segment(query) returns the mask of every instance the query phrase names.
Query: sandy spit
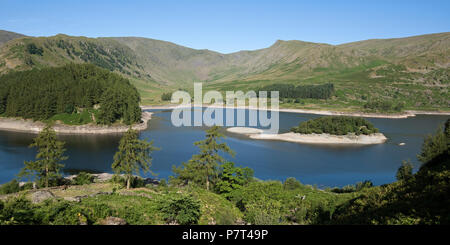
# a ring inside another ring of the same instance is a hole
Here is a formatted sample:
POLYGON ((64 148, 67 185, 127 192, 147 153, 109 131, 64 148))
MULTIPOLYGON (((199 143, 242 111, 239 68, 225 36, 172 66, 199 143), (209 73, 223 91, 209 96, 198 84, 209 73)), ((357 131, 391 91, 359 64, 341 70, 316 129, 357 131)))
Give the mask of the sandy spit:
POLYGON ((280 134, 266 134, 263 130, 254 128, 240 127, 233 127, 226 130, 231 133, 242 134, 247 136, 252 139, 285 141, 289 142, 309 144, 363 144, 361 145, 380 144, 386 142, 387 138, 383 134, 379 133, 368 135, 347 135, 341 136, 326 134, 301 134, 292 132, 280 134))
MULTIPOLYGON (((394 114, 365 113, 359 112, 343 112, 323 110, 296 109, 281 108, 276 110, 268 109, 263 109, 251 107, 227 106, 209 105, 203 104, 205 105, 192 105, 192 107, 198 107, 223 108, 247 109, 268 110, 292 113, 308 114, 327 115, 350 116, 370 118, 381 118, 398 119, 402 119, 419 115, 450 115, 450 112, 426 111, 406 111, 402 113, 394 114)), ((174 109, 178 107, 178 105, 160 105, 158 106, 141 106, 142 110, 151 109, 174 109)))
MULTIPOLYGON (((123 125, 118 126, 96 125, 90 124, 77 126, 57 124, 53 126, 53 128, 57 134, 113 134, 122 133, 126 132, 129 128, 129 126, 123 125)), ((17 132, 38 133, 44 128, 45 124, 41 122, 35 122, 31 120, 27 120, 14 118, 0 118, 0 130, 13 131, 17 132)), ((134 129, 140 131, 147 129, 148 123, 153 113, 144 111, 141 118, 142 122, 138 124, 135 124, 131 127, 134 129)))

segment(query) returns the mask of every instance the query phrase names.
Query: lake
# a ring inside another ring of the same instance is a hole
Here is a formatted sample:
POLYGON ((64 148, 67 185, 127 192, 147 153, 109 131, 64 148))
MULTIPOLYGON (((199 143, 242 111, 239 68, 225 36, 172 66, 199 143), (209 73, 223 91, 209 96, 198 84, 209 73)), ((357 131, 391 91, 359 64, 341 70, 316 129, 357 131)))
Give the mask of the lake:
MULTIPOLYGON (((254 168, 256 178, 263 179, 283 180, 289 177, 295 177, 303 183, 325 187, 343 186, 366 180, 370 180, 376 185, 388 183, 395 181, 395 174, 402 161, 410 159, 417 169, 420 165, 416 157, 420 150, 425 136, 436 131, 437 127, 445 122, 450 116, 422 115, 405 119, 391 119, 367 118, 390 139, 384 144, 367 146, 355 145, 338 146, 324 145, 311 145, 274 141, 253 140, 240 135, 231 134, 224 131, 227 137, 224 141, 236 152, 236 157, 226 157, 238 165, 254 168), (403 146, 398 146, 402 142, 407 143, 403 146)), ((173 165, 178 165, 190 159, 198 150, 192 143, 204 139, 204 127, 174 127, 171 123, 171 110, 149 110, 155 113, 149 124, 148 129, 140 133, 140 138, 154 140, 154 145, 162 150, 153 153, 153 163, 151 169, 158 174, 157 178, 166 178, 172 174, 171 170, 173 165)), ((59 139, 65 141, 67 150, 66 155, 70 157, 65 162, 64 174, 71 174, 79 171, 102 172, 111 172, 111 164, 120 139, 120 135, 60 135, 59 139)), ((0 183, 8 182, 16 175, 23 166, 23 161, 35 159, 36 150, 28 147, 35 135, 26 133, 0 131, 0 183)), ((318 115, 280 112, 280 132, 286 132, 292 127, 303 121, 318 117, 318 115)))

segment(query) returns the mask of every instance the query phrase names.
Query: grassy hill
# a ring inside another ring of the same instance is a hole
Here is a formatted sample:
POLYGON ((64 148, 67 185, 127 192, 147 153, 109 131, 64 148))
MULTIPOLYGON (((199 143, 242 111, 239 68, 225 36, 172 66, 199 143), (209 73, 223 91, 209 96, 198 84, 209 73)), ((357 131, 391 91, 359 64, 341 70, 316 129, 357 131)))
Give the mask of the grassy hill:
POLYGON ((5 43, 9 41, 17 38, 24 37, 24 35, 12 32, 1 30, 0 31, 0 46, 1 46, 5 43))
POLYGON ((296 85, 334 83, 337 92, 330 100, 303 100, 299 103, 285 102, 282 107, 311 108, 317 109, 360 110, 367 103, 374 100, 386 100, 396 104, 400 102, 405 103, 405 109, 442 110, 450 110, 450 100, 448 91, 450 68, 450 32, 402 38, 369 40, 339 45, 334 45, 296 41, 277 41, 271 46, 264 49, 223 54, 213 51, 192 49, 168 42, 136 37, 89 38, 60 35, 49 37, 25 37, 9 41, 0 48, 0 74, 13 70, 22 70, 52 66, 58 66, 69 63, 92 63, 128 77, 138 87, 143 99, 143 104, 161 103, 160 96, 163 92, 172 91, 181 88, 192 89, 192 82, 206 82, 206 90, 222 90, 252 89, 273 84, 291 84, 296 85))

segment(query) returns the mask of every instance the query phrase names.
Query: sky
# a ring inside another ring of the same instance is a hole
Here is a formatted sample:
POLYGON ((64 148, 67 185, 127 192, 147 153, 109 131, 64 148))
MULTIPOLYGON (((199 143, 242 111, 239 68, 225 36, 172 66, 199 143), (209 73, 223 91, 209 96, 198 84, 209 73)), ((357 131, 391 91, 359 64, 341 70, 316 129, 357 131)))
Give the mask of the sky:
POLYGON ((334 44, 377 38, 392 38, 450 31, 450 0, 425 0, 421 1, 411 0, 361 0, 357 1, 347 0, 274 1, 262 0, 163 0, 159 1, 145 0, 98 0, 38 0, 0 0, 0 29, 16 32, 31 36, 51 36, 61 33, 77 36, 98 37, 139 36, 167 41, 197 49, 206 49, 227 53, 243 50, 252 50, 269 47, 277 40, 298 40, 334 44))

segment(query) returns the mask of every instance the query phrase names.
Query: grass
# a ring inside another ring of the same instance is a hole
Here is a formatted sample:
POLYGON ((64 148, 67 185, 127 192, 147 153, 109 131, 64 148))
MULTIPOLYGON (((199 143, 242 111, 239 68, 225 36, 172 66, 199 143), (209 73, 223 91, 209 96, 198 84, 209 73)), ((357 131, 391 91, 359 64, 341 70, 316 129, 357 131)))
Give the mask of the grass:
POLYGON ((62 122, 63 124, 70 125, 81 125, 88 124, 94 122, 92 118, 97 118, 98 110, 92 109, 86 109, 79 113, 74 113, 70 114, 66 113, 62 113, 55 115, 46 121, 51 122, 62 122))

